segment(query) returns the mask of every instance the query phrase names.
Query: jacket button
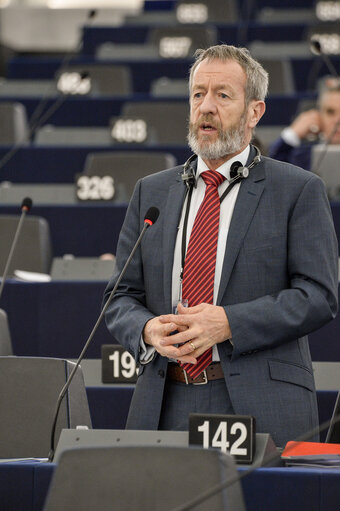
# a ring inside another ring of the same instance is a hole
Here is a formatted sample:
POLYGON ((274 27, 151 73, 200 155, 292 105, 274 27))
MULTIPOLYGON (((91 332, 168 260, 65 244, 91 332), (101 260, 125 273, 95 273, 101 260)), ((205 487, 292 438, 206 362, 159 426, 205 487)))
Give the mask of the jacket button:
POLYGON ((158 374, 161 378, 164 378, 165 374, 164 370, 160 370, 159 369, 158 374))

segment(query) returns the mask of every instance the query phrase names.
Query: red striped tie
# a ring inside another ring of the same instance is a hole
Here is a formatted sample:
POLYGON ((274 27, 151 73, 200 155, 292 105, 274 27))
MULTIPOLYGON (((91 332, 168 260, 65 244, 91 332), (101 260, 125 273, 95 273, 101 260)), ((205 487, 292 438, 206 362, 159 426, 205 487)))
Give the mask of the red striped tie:
MULTIPOLYGON (((220 203, 218 191, 218 186, 224 181, 225 177, 216 171, 210 170, 200 173, 206 185, 206 189, 204 199, 197 213, 192 230, 186 255, 182 287, 182 298, 187 300, 190 307, 203 303, 213 303, 214 282, 219 225, 220 211, 220 203)), ((193 378, 197 378, 200 374, 212 361, 212 347, 198 357, 198 361, 196 365, 185 363, 180 366, 193 378)))

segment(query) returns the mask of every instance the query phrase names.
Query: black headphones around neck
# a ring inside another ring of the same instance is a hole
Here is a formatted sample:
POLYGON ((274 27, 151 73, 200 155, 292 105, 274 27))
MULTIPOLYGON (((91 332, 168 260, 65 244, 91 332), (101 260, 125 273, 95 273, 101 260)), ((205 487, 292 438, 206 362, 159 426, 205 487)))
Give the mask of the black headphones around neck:
MULTIPOLYGON (((252 162, 247 166, 243 166, 240 161, 236 161, 231 165, 230 174, 230 184, 239 179, 243 179, 247 178, 249 174, 249 170, 259 163, 261 160, 261 153, 258 147, 254 145, 251 146, 256 150, 256 154, 252 162)), ((193 187, 197 188, 196 175, 196 168, 193 163, 197 159, 197 155, 193 153, 183 165, 183 171, 181 175, 182 180, 188 189, 189 190, 193 187)))

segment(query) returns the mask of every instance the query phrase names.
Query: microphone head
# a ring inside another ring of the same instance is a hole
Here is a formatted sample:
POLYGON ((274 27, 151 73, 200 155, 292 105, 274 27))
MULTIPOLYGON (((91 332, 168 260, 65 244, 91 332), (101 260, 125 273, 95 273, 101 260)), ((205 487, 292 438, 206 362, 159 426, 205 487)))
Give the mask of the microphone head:
POLYGON ((81 80, 82 80, 86 79, 90 77, 90 73, 87 71, 85 70, 81 72, 80 75, 81 80))
POLYGON ((21 206, 21 210, 26 210, 24 211, 29 212, 32 207, 32 205, 33 203, 31 198, 27 197, 23 199, 21 206))
POLYGON ((159 209, 155 207, 150 207, 147 212, 144 218, 144 223, 149 223, 147 224, 152 225, 157 221, 159 214, 159 209))
POLYGON ((90 11, 89 9, 88 15, 88 19, 93 19, 97 14, 97 10, 95 9, 91 9, 90 11))
POLYGON ((236 161, 232 163, 230 170, 230 178, 232 179, 236 177, 239 173, 238 170, 242 167, 242 163, 240 161, 236 161))
POLYGON ((322 54, 322 48, 321 44, 319 40, 315 38, 313 38, 311 39, 310 48, 311 52, 319 56, 322 54))

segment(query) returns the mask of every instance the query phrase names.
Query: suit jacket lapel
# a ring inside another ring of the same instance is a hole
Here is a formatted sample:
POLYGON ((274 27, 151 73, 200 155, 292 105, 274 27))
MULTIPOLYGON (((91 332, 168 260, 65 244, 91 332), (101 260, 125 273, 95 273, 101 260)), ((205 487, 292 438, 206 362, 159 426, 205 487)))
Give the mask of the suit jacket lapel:
POLYGON ((163 232, 164 262, 163 286, 164 292, 164 299, 167 310, 171 313, 172 307, 171 301, 172 289, 172 273, 174 256, 174 252, 177 234, 179 224, 184 200, 185 196, 186 188, 183 184, 181 177, 178 175, 174 184, 170 188, 167 197, 165 212, 165 227, 163 232))
POLYGON ((218 296, 217 303, 218 305, 221 301, 230 278, 231 273, 240 249, 264 189, 265 183, 264 163, 262 161, 250 170, 249 177, 242 180, 235 206, 228 234, 225 254, 218 296))

